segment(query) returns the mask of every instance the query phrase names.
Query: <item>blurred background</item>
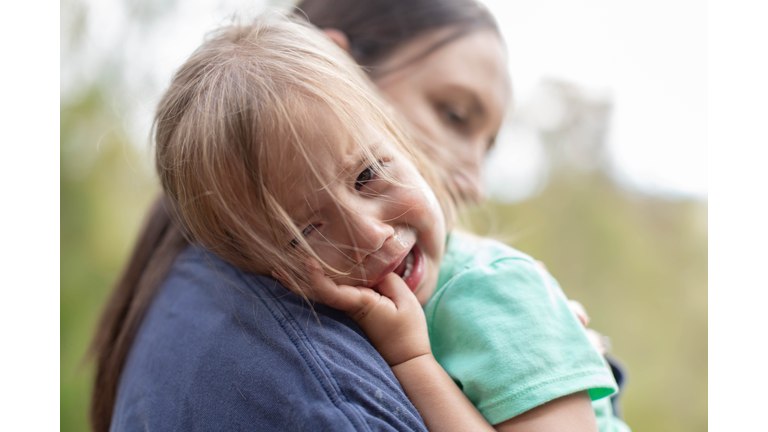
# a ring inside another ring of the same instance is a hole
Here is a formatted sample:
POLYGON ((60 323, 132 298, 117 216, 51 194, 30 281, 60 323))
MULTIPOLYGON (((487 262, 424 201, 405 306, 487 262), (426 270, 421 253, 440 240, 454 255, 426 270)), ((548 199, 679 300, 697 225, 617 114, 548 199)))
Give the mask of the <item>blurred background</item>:
MULTIPOLYGON (((570 297, 585 304, 593 328, 611 337, 613 352, 627 365, 630 375, 623 399, 625 420, 634 431, 707 431, 707 343, 708 231, 706 119, 706 5, 691 1, 621 3, 599 0, 582 1, 546 0, 535 2, 488 0, 506 39, 516 103, 487 162, 485 179, 490 198, 484 206, 466 211, 467 227, 481 234, 499 238, 544 262, 570 297)), ((84 358, 101 307, 129 253, 145 212, 159 188, 148 143, 153 110, 172 73, 201 42, 207 32, 237 16, 249 17, 268 5, 286 6, 288 1, 61 0, 61 187, 61 430, 88 431, 87 410, 94 366, 84 358)))

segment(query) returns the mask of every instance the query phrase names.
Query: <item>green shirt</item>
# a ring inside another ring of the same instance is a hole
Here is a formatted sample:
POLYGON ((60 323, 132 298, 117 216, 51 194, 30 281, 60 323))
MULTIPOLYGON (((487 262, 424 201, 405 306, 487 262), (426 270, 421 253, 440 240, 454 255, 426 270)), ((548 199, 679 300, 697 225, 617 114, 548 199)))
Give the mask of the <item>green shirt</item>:
POLYGON ((625 425, 614 417, 607 399, 598 401, 618 391, 614 379, 602 356, 591 346, 581 324, 568 307, 566 298, 556 281, 529 256, 499 242, 454 232, 450 236, 445 257, 442 261, 436 291, 424 307, 434 356, 470 400, 493 426, 554 399, 586 390, 594 402, 597 415, 610 417, 598 420, 602 431, 628 431, 625 425))

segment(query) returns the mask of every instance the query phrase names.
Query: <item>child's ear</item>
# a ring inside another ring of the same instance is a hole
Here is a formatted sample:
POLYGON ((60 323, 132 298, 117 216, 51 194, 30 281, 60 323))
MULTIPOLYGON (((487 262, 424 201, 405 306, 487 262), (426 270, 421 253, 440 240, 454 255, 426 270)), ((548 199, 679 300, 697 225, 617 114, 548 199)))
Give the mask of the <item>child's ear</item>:
POLYGON ((326 35, 328 37, 337 45, 348 53, 350 52, 350 47, 349 40, 345 33, 337 29, 331 28, 327 28, 322 30, 326 35))

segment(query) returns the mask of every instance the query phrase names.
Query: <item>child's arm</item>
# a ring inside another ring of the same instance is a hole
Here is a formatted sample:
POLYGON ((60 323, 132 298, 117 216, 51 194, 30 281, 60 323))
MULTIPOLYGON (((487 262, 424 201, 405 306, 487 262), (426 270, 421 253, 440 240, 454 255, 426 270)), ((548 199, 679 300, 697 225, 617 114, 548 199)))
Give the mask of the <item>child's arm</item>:
MULTIPOLYGON (((432 355, 424 312, 417 299, 398 276, 390 274, 377 286, 378 292, 368 288, 337 285, 323 274, 319 268, 309 265, 308 269, 313 287, 310 297, 334 308, 344 311, 361 327, 377 350, 387 362, 409 398, 421 415, 428 429, 433 431, 468 430, 476 431, 494 429, 466 397, 432 355)), ((595 416, 586 391, 557 399, 499 424, 494 427, 498 430, 520 432, 542 430, 597 431, 595 416)))
POLYGON ((409 398, 421 415, 428 429, 436 431, 480 431, 493 429, 456 385, 432 355, 424 313, 418 301, 399 277, 393 274, 388 275, 377 287, 381 294, 368 288, 337 285, 316 268, 310 267, 315 299, 329 306, 344 311, 363 329, 377 350, 387 362, 409 398))
POLYGON ((598 431, 594 410, 589 395, 584 391, 559 398, 539 406, 494 426, 497 431, 506 432, 568 431, 598 431))

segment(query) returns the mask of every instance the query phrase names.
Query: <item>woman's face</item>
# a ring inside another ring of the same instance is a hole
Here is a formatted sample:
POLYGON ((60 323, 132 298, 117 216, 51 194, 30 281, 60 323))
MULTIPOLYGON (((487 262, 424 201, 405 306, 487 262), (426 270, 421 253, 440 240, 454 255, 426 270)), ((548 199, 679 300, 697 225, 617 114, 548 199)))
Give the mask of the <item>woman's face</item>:
POLYGON ((493 144, 511 100, 511 89, 504 47, 497 33, 491 29, 475 31, 450 42, 424 57, 423 53, 452 33, 453 28, 431 32, 399 47, 379 66, 381 71, 392 70, 374 81, 383 94, 421 133, 427 147, 427 152, 440 166, 447 167, 452 184, 464 200, 479 201, 483 196, 481 169, 485 154, 493 144))

